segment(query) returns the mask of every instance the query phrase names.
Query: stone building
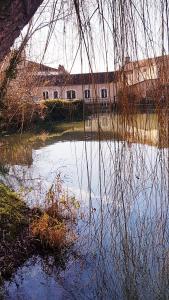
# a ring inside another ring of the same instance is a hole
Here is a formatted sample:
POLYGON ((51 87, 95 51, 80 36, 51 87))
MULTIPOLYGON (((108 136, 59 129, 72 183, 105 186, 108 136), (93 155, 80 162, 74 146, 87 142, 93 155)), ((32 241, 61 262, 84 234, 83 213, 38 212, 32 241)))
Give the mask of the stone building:
MULTIPOLYGON (((64 66, 60 65, 56 68, 51 67, 31 61, 27 61, 25 54, 22 54, 21 60, 18 66, 17 78, 13 80, 12 85, 22 86, 22 82, 24 82, 24 86, 27 86, 27 91, 29 88, 29 95, 36 101, 51 99, 62 99, 73 100, 77 99, 84 100, 85 103, 103 103, 101 104, 116 103, 120 99, 119 95, 121 91, 125 90, 129 95, 134 94, 137 100, 149 97, 152 91, 162 91, 167 90, 166 87, 169 82, 169 56, 164 56, 135 61, 131 61, 127 56, 124 66, 119 69, 118 71, 80 74, 71 74, 65 70, 64 66)), ((9 58, 7 58, 0 66, 0 80, 6 67, 9 62, 9 58)), ((122 94, 122 102, 124 99, 123 92, 122 94)), ((160 93, 158 93, 158 98, 160 97, 160 93)))
POLYGON ((49 75, 43 75, 39 77, 38 86, 36 92, 39 99, 69 99, 67 100, 83 99, 87 103, 92 103, 97 101, 102 103, 117 102, 118 83, 117 72, 104 72, 89 74, 91 73, 81 74, 70 74, 64 71, 61 75, 60 72, 57 76, 49 75))
POLYGON ((168 86, 169 80, 169 55, 164 55, 166 56, 162 56, 135 61, 130 61, 130 58, 128 57, 121 71, 122 73, 121 79, 122 77, 123 86, 128 90, 129 94, 134 94, 137 100, 148 97, 152 95, 153 99, 156 95, 158 99, 163 96, 164 87, 168 86))

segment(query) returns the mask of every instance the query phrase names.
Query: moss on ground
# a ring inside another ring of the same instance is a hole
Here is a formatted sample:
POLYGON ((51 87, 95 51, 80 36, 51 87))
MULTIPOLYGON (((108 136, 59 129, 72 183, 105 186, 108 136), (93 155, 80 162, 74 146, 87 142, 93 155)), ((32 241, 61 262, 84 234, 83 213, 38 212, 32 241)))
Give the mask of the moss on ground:
POLYGON ((29 215, 31 210, 27 207, 23 200, 19 198, 17 194, 11 190, 6 186, 0 182, 0 241, 1 239, 0 248, 0 283, 4 279, 10 277, 13 272, 17 266, 24 262, 30 250, 30 240, 28 237, 29 219, 29 215))
POLYGON ((16 238, 16 234, 17 236, 25 226, 28 225, 28 220, 27 216, 30 210, 26 205, 23 200, 18 197, 18 195, 3 184, 0 184, 0 238, 4 240, 12 240, 16 238))

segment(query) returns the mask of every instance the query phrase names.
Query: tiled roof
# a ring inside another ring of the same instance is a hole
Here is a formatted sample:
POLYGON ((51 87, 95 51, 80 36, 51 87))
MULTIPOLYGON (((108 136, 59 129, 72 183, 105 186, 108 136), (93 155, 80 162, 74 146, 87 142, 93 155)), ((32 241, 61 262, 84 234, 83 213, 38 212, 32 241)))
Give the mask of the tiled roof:
POLYGON ((124 66, 124 70, 129 71, 129 70, 133 70, 133 68, 138 68, 146 66, 150 66, 154 64, 160 64, 164 63, 164 62, 168 64, 169 62, 169 55, 163 55, 165 56, 160 56, 156 57, 143 59, 141 60, 131 61, 125 64, 124 66))
POLYGON ((36 79, 38 82, 38 84, 39 86, 44 85, 48 86, 52 85, 53 86, 58 85, 56 86, 67 85, 79 85, 98 84, 104 84, 109 83, 115 81, 117 81, 117 72, 99 72, 101 73, 97 73, 73 74, 51 75, 46 76, 42 75, 43 76, 37 76, 36 79))
POLYGON ((27 61, 26 68, 28 68, 28 71, 30 68, 30 70, 34 69, 33 70, 45 71, 50 72, 48 71, 53 71, 57 72, 58 70, 58 69, 47 66, 43 64, 38 63, 31 61, 27 61))

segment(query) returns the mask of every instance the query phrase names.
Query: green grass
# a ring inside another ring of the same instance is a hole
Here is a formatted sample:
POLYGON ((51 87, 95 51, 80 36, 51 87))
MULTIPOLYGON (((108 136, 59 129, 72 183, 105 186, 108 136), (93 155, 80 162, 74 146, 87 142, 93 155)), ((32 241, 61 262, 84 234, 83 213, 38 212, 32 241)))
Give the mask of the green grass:
POLYGON ((23 226, 28 225, 28 221, 27 214, 29 209, 27 207, 23 200, 18 197, 18 195, 3 184, 0 184, 0 238, 4 240, 11 240, 15 239, 17 234, 23 229, 23 226))

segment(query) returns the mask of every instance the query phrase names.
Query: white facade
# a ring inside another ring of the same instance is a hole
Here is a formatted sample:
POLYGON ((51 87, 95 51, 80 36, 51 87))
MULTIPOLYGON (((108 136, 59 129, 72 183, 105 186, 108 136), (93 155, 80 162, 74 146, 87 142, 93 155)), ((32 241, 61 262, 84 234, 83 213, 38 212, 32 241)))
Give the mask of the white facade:
POLYGON ((128 85, 133 85, 142 82, 146 80, 153 80, 158 78, 158 68, 156 63, 154 59, 151 59, 150 62, 147 58, 147 60, 143 60, 136 62, 129 62, 129 63, 125 65, 124 69, 126 78, 126 81, 128 85))
POLYGON ((117 93, 118 89, 117 87, 117 83, 113 82, 111 83, 96 84, 90 85, 92 84, 86 85, 77 85, 55 86, 44 86, 38 87, 36 92, 39 100, 46 99, 56 99, 56 98, 60 99, 75 100, 77 99, 82 100, 82 99, 87 103, 92 103, 93 101, 106 102, 112 102, 112 103, 117 101, 117 93))
MULTIPOLYGON (((97 102, 106 103, 113 103, 118 101, 118 91, 122 88, 122 84, 124 79, 128 86, 133 86, 141 84, 152 81, 156 80, 159 76, 159 67, 155 58, 136 61, 127 61, 123 68, 124 73, 123 73, 122 77, 118 76, 118 80, 106 80, 110 83, 105 82, 107 73, 102 81, 104 83, 78 84, 74 81, 75 84, 71 85, 68 85, 65 79, 65 85, 52 86, 48 85, 39 87, 38 90, 38 99, 56 99, 54 98, 71 100, 76 99, 83 99, 87 103, 97 102), (45 95, 47 92, 47 98, 45 95), (54 96, 57 95, 57 97, 54 96)), ((79 83, 82 77, 83 80, 83 74, 77 74, 77 80, 79 83)), ((96 73, 92 75, 98 75, 96 73)), ((97 80, 94 81, 97 82, 97 80)))

